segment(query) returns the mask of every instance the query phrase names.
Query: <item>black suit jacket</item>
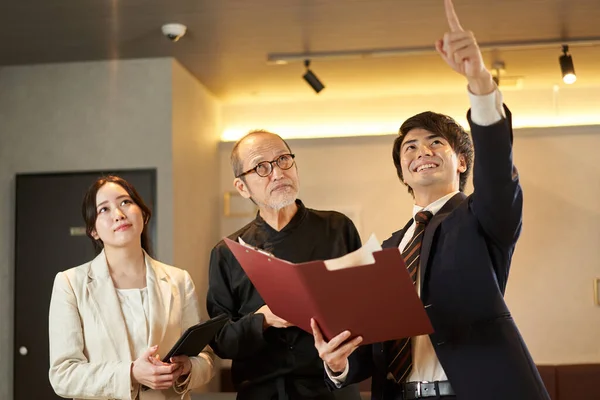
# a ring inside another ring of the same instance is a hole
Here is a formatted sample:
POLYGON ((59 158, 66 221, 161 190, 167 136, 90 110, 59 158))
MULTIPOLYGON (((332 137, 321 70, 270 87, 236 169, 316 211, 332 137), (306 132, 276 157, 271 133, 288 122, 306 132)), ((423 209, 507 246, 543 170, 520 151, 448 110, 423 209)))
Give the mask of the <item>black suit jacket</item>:
MULTIPOLYGON (((474 193, 468 197, 460 193, 451 198, 432 219, 426 229, 422 245, 420 271, 421 296, 435 331, 430 337, 437 356, 460 400, 525 400, 550 399, 524 342, 503 299, 510 267, 511 258, 521 229, 522 209, 522 194, 517 173, 512 161, 512 131, 509 112, 506 108, 507 118, 491 126, 484 127, 473 124, 468 114, 475 149, 474 172, 474 193)), ((345 384, 357 382, 372 376, 372 399, 388 399, 399 387, 386 378, 387 355, 382 343, 361 347, 351 355, 349 373, 345 384)), ((382 244, 384 248, 398 247, 412 219, 404 228, 396 232, 382 244)))

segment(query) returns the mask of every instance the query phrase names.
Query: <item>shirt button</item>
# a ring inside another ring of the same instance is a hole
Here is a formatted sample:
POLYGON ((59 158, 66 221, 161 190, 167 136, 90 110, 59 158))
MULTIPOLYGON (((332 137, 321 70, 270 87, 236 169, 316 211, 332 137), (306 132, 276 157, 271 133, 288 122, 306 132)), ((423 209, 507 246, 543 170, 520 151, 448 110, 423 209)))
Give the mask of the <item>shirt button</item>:
POLYGON ((289 350, 293 350, 294 348, 294 346, 289 346, 289 350))

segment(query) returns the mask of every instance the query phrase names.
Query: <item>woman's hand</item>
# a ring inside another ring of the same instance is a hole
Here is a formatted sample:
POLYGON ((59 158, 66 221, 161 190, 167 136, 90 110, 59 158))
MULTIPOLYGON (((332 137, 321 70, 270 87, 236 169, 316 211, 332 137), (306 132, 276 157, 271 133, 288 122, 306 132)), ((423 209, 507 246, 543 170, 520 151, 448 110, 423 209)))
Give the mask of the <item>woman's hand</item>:
POLYGON ((131 375, 133 383, 138 383, 155 390, 164 390, 170 388, 173 384, 173 382, 182 374, 176 375, 175 370, 177 369, 179 364, 167 364, 155 358, 155 355, 158 349, 157 344, 144 352, 138 359, 134 361, 131 371, 131 375))
POLYGON ((174 381, 177 381, 180 377, 187 376, 191 371, 192 364, 188 356, 184 355, 179 356, 171 357, 170 362, 171 360, 171 365, 176 365, 176 369, 174 372, 175 378, 174 376, 174 381))

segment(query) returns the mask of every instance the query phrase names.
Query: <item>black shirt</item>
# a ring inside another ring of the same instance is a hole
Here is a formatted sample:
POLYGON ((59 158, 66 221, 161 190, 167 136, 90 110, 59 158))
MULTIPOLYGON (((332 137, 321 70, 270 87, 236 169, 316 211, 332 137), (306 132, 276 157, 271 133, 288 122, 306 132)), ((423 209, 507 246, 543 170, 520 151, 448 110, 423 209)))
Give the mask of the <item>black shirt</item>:
MULTIPOLYGON (((264 315, 253 313, 265 303, 225 243, 221 240, 211 252, 207 301, 208 314, 212 317, 225 313, 232 319, 220 332, 211 345, 218 356, 225 359, 232 359, 232 377, 239 399, 253 399, 268 400, 273 398, 306 399, 358 399, 358 388, 350 387, 345 391, 330 393, 324 382, 324 369, 315 347, 312 335, 296 327, 284 328, 270 327, 263 332, 264 315)), ((360 237, 352 221, 344 215, 338 212, 307 209, 300 200, 296 200, 298 211, 287 225, 280 231, 275 230, 257 214, 257 218, 228 238, 236 240, 240 237, 248 244, 265 250, 282 259, 295 263, 336 258, 358 249, 361 245, 360 237)))

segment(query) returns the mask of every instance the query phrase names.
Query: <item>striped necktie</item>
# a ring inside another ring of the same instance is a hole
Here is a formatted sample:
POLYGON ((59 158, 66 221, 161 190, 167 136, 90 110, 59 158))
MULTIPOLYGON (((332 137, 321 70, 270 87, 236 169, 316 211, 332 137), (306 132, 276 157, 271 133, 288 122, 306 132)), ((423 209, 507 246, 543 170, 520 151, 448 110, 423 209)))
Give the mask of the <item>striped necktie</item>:
MULTIPOLYGON (((402 253, 408 272, 412 279, 413 283, 416 283, 420 257, 420 252, 426 224, 432 219, 432 213, 428 211, 421 211, 416 214, 414 218, 416 223, 414 234, 402 253)), ((408 376, 412 368, 412 360, 411 337, 393 341, 389 352, 391 360, 388 366, 388 371, 393 375, 394 379, 397 383, 403 382, 408 376)))

